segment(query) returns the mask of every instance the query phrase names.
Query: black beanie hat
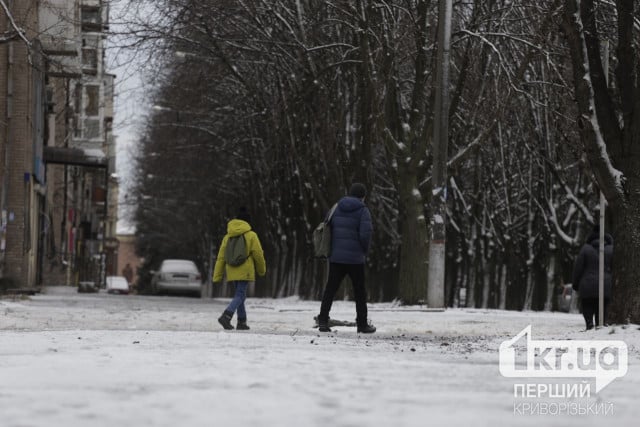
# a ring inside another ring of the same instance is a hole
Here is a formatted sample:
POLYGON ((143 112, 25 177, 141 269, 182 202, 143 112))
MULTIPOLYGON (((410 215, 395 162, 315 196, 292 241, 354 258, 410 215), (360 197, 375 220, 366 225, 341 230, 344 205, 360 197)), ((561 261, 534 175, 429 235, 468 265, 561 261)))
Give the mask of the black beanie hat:
POLYGON ((239 207, 236 215, 236 219, 242 220, 248 222, 250 222, 251 218, 249 213, 246 207, 242 206, 240 207, 239 207))
POLYGON ((353 183, 349 191, 349 196, 354 197, 361 199, 365 197, 366 195, 366 187, 361 183, 353 183))

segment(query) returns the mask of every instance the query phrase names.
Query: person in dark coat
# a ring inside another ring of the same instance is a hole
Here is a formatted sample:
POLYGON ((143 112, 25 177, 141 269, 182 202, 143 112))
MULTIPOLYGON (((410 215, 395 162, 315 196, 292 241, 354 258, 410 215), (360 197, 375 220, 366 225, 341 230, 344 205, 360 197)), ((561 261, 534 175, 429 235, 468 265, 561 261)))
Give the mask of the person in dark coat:
POLYGON ((329 314, 334 297, 344 277, 349 274, 354 290, 357 316, 356 320, 358 333, 372 333, 376 331, 375 327, 368 322, 367 299, 365 284, 365 259, 370 245, 373 229, 370 211, 365 205, 366 187, 360 183, 353 183, 347 196, 340 199, 330 221, 331 232, 331 247, 328 282, 324 291, 318 322, 320 332, 330 332, 329 323, 329 314))
MULTIPOLYGON (((575 262, 572 277, 572 285, 573 289, 579 292, 583 315, 586 323, 586 329, 589 330, 594 327, 594 315, 595 317, 595 323, 599 325, 599 226, 596 225, 583 246, 575 262)), ((605 234, 604 257, 604 318, 602 324, 606 326, 607 308, 611 297, 612 287, 613 237, 609 234, 605 234)))

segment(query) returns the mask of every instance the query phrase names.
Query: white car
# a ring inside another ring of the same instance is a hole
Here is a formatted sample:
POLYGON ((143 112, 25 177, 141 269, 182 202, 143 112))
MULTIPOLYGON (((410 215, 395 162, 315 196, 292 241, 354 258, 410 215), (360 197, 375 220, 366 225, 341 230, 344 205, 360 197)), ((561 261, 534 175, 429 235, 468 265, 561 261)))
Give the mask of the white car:
POLYGON ((158 271, 154 271, 151 284, 153 293, 158 294, 162 292, 194 293, 200 296, 202 289, 202 277, 195 263, 189 260, 168 259, 163 261, 158 271))
POLYGON ((106 276, 106 283, 105 288, 107 293, 114 294, 116 293, 121 294, 128 294, 130 289, 128 282, 126 278, 122 276, 106 276))

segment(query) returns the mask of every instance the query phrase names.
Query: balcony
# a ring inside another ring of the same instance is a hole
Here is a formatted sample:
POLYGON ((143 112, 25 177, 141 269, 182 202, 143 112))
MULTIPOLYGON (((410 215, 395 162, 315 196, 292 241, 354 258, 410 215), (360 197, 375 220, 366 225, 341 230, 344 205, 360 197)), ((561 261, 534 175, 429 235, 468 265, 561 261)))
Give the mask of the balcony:
POLYGON ((113 120, 114 114, 114 97, 115 75, 111 74, 105 74, 104 81, 104 116, 106 121, 113 120))
POLYGON ((95 47, 92 46, 88 47, 82 47, 82 69, 83 73, 90 75, 97 75, 98 69, 98 51, 95 47))
POLYGON ((80 30, 76 23, 77 19, 76 12, 76 2, 65 0, 48 0, 39 7, 39 40, 42 44, 43 50, 51 59, 51 64, 48 75, 52 77, 77 77, 81 76, 80 55, 80 30))
POLYGON ((83 32, 96 32, 100 33, 108 30, 109 9, 107 4, 103 4, 103 2, 98 0, 83 0, 81 6, 81 28, 83 32))
POLYGON ((81 0, 80 3, 81 3, 81 7, 93 7, 98 8, 102 5, 103 1, 104 0, 81 0))
POLYGON ((75 148, 103 151, 105 142, 105 139, 103 129, 103 122, 97 117, 83 117, 76 115, 74 117, 74 136, 71 141, 71 146, 75 148))
POLYGON ((51 58, 49 62, 49 67, 47 71, 48 76, 52 77, 75 78, 79 78, 83 75, 78 56, 60 56, 45 50, 45 51, 51 58))

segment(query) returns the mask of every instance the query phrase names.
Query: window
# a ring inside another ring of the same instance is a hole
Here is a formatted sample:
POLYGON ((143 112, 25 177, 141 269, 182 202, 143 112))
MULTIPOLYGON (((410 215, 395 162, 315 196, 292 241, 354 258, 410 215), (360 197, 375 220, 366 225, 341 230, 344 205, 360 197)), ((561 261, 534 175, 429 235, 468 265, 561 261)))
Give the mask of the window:
POLYGON ((100 120, 98 119, 86 118, 84 121, 84 135, 85 139, 93 139, 100 138, 100 120))
POLYGON ((96 71, 97 69, 97 50, 94 48, 89 48, 83 47, 82 52, 82 59, 83 69, 88 69, 96 71))
POLYGON ((86 88, 87 102, 85 111, 85 115, 90 116, 99 116, 99 93, 100 87, 96 85, 87 85, 86 88))
POLYGON ((89 32, 98 32, 102 30, 102 26, 101 11, 99 7, 91 6, 83 6, 81 10, 82 30, 89 32))
POLYGON ((82 84, 78 83, 75 85, 74 92, 74 110, 77 114, 78 113, 82 110, 82 84))
POLYGON ((82 136, 82 129, 81 125, 82 121, 80 119, 78 114, 74 114, 73 117, 73 133, 75 138, 81 138, 82 136))
POLYGON ((82 59, 83 71, 88 70, 95 73, 98 67, 98 38, 94 36, 87 36, 83 37, 82 46, 82 59))

